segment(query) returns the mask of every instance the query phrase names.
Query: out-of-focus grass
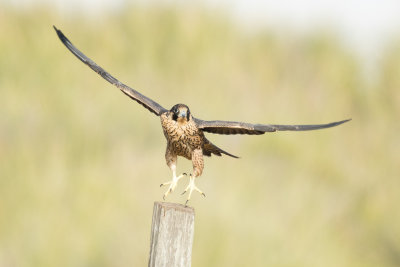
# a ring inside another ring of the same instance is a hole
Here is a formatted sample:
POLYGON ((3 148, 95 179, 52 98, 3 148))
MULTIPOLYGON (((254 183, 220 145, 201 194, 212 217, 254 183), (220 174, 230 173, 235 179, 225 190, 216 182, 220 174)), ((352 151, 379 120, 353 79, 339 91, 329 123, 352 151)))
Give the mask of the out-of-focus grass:
MULTIPOLYGON (((70 54, 58 40, 52 28, 54 23, 85 53, 120 79, 168 108, 179 102, 187 103, 195 116, 205 119, 220 119, 267 123, 321 123, 352 117, 353 121, 337 128, 307 133, 274 133, 263 136, 207 136, 228 152, 242 156, 239 160, 225 157, 206 159, 206 170, 197 185, 207 193, 206 200, 195 194, 191 203, 196 209, 196 227, 192 266, 400 266, 400 197, 399 166, 400 62, 399 43, 388 50, 375 84, 365 84, 360 63, 329 34, 318 33, 308 37, 289 37, 269 31, 247 33, 218 11, 174 8, 130 8, 120 14, 86 18, 82 15, 70 16, 57 14, 48 9, 18 11, 4 7, 0 13, 0 266, 143 266, 147 264, 151 218, 153 201, 160 200, 164 190, 157 187, 172 176, 164 161, 165 141, 157 118, 114 88, 70 54)), ((190 171, 190 162, 180 159, 178 171, 190 171)), ((169 200, 183 202, 184 198, 179 196, 185 180, 169 200)))

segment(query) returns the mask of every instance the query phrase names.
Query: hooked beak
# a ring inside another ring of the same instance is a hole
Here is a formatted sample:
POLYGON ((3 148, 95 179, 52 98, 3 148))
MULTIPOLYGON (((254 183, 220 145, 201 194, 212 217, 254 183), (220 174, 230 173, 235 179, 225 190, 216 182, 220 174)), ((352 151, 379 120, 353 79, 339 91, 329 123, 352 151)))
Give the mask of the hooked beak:
POLYGON ((179 116, 181 118, 186 118, 186 114, 187 115, 186 111, 180 111, 179 116))

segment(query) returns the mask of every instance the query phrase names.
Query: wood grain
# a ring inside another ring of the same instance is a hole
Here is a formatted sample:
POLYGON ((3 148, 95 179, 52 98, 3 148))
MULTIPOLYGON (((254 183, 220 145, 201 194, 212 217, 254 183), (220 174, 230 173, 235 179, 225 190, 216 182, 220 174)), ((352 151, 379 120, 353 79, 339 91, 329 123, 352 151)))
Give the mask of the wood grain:
POLYGON ((194 233, 194 218, 195 214, 194 209, 180 204, 161 202, 155 202, 154 205, 151 232, 149 267, 171 267, 175 266, 180 267, 186 267, 191 266, 191 258, 194 233))

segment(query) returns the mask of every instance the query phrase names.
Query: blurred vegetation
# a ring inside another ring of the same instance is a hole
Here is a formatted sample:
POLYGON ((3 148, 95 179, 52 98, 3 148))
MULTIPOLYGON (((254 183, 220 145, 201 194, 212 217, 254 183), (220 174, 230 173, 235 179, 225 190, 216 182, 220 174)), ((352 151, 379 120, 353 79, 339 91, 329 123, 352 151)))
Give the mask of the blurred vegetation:
MULTIPOLYGON (((261 136, 228 136, 208 135, 209 139, 228 152, 242 156, 239 160, 225 157, 206 159, 206 169, 197 184, 208 196, 204 199, 195 194, 191 203, 196 209, 196 226, 192 266, 400 266, 400 184, 399 179, 400 123, 400 42, 394 42, 386 51, 373 83, 366 83, 360 61, 333 35, 321 32, 307 36, 279 33, 266 29, 249 33, 220 10, 184 7, 132 7, 106 15, 60 14, 49 8, 14 9, 0 6, 0 267, 52 266, 147 266, 153 201, 160 201, 164 190, 157 185, 170 179, 171 174, 164 160, 165 142, 158 118, 125 96, 76 59, 58 40, 51 25, 59 27, 77 47, 117 77, 167 108, 179 102, 188 104, 195 116, 205 119, 219 119, 281 124, 322 123, 353 117, 353 121, 337 128, 314 132, 274 133, 261 136)), ((188 181, 183 181, 169 201, 185 202, 179 194, 188 181)), ((181 159, 177 171, 190 172, 191 163, 181 159)))

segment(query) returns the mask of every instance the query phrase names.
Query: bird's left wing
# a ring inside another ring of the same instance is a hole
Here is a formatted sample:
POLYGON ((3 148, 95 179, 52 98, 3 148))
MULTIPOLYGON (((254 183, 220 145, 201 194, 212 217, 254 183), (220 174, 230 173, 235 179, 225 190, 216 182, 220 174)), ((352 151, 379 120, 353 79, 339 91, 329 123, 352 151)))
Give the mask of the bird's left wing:
POLYGON ((118 88, 125 94, 142 105, 147 109, 158 116, 167 111, 167 110, 157 103, 151 99, 143 95, 137 91, 122 83, 86 56, 72 44, 64 34, 54 26, 53 26, 59 38, 66 47, 79 59, 93 70, 100 75, 106 80, 118 88))
POLYGON ((261 124, 254 124, 241 122, 223 121, 205 121, 200 119, 194 118, 194 120, 198 128, 206 132, 229 135, 234 134, 239 134, 260 135, 266 132, 285 131, 305 131, 314 130, 332 127, 339 125, 346 122, 350 120, 350 119, 324 124, 302 125, 283 125, 261 124))

